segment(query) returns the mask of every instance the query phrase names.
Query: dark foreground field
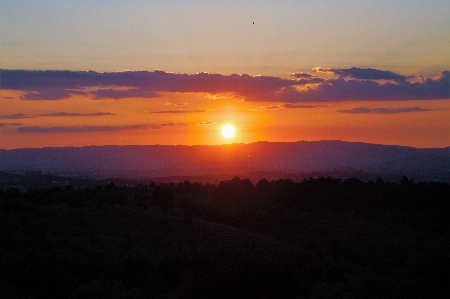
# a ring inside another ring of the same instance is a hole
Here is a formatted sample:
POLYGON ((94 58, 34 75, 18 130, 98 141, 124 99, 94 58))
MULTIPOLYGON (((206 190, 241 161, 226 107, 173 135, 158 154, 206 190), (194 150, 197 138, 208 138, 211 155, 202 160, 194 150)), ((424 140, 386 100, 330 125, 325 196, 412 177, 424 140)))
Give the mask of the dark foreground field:
POLYGON ((444 298, 449 293, 450 269, 450 185, 445 183, 415 183, 405 177, 399 184, 387 183, 380 178, 375 182, 364 183, 356 179, 341 180, 328 178, 311 179, 298 183, 288 180, 271 181, 263 180, 254 185, 248 180, 234 179, 215 185, 185 182, 176 184, 118 187, 111 183, 101 188, 82 189, 60 188, 33 190, 23 193, 16 189, 0 190, 0 298, 444 298))

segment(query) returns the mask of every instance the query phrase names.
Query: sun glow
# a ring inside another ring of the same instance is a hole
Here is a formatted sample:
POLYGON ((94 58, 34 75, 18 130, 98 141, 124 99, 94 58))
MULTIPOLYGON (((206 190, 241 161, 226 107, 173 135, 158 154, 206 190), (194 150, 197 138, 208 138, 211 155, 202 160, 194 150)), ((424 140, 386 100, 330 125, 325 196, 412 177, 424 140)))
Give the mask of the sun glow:
POLYGON ((222 135, 226 138, 230 138, 234 136, 235 134, 235 128, 231 125, 224 125, 226 126, 222 127, 222 135))

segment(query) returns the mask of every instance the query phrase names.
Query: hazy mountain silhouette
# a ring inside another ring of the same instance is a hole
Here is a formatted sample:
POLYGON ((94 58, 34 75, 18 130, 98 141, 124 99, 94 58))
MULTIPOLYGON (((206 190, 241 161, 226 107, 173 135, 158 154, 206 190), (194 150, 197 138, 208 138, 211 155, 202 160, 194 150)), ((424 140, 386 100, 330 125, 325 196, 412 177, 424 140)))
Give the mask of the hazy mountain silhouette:
POLYGON ((149 176, 182 175, 195 175, 213 173, 235 173, 267 171, 303 172, 322 171, 358 171, 407 174, 412 173, 450 173, 450 147, 444 148, 422 149, 411 147, 335 141, 317 141, 313 142, 301 141, 291 143, 269 142, 260 142, 245 144, 186 146, 159 145, 139 146, 135 145, 125 146, 100 146, 47 148, 0 150, 0 170, 35 170, 65 172, 102 173, 117 173, 129 171, 145 172, 149 176))

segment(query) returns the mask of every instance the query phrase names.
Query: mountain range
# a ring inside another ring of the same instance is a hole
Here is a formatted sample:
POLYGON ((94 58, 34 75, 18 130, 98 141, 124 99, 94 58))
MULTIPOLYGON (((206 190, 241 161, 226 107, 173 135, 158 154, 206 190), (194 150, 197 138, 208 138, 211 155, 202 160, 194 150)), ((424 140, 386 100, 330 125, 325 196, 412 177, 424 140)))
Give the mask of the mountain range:
POLYGON ((195 176, 211 174, 266 173, 298 173, 327 172, 366 173, 382 175, 404 175, 429 180, 450 180, 450 147, 442 148, 418 148, 401 146, 327 140, 328 141, 304 141, 283 143, 279 142, 258 142, 246 144, 204 145, 187 146, 183 145, 149 145, 65 147, 33 148, 14 149, 10 150, 0 149, 0 171, 36 171, 85 174, 89 175, 116 176, 162 177, 173 176, 195 176))

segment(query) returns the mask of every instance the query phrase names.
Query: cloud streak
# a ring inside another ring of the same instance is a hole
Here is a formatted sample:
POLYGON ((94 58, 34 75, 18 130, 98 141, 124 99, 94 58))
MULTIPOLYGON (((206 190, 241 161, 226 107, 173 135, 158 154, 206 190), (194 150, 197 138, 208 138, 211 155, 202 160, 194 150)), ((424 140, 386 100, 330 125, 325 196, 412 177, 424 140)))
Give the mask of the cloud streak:
POLYGON ((56 112, 54 113, 42 114, 39 116, 48 117, 89 117, 108 116, 114 116, 118 114, 116 114, 109 112, 105 112, 85 113, 81 113, 61 112, 56 112))
POLYGON ((198 126, 207 126, 216 124, 216 122, 203 121, 203 122, 196 123, 195 125, 198 126))
POLYGON ((81 91, 69 89, 59 88, 50 88, 44 89, 40 88, 32 91, 26 91, 28 92, 24 95, 20 97, 20 98, 24 100, 59 100, 67 98, 69 98, 73 95, 85 95, 86 93, 81 91))
POLYGON ((35 115, 19 113, 17 114, 10 114, 0 115, 0 119, 25 119, 43 117, 89 117, 110 116, 114 116, 118 114, 107 112, 83 113, 61 112, 54 112, 56 113, 51 113, 35 115))
POLYGON ((283 104, 271 106, 261 106, 257 108, 250 108, 249 111, 255 111, 257 112, 270 110, 287 109, 304 109, 320 107, 321 106, 313 105, 309 105, 290 103, 285 103, 287 104, 283 104))
POLYGON ((163 123, 152 125, 135 125, 113 126, 57 126, 53 127, 31 126, 23 126, 18 128, 17 131, 23 133, 78 133, 101 132, 113 132, 129 130, 139 130, 156 129, 160 129, 169 126, 184 126, 187 124, 173 122, 171 123, 163 123))
POLYGON ((103 132, 120 131, 134 129, 144 129, 148 128, 144 126, 132 125, 128 125, 126 126, 59 126, 53 127, 31 126, 24 126, 17 129, 18 132, 27 133, 77 133, 98 132, 103 132))
POLYGON ((156 111, 150 112, 148 113, 159 114, 177 114, 194 113, 203 113, 208 111, 206 110, 190 109, 188 110, 180 109, 178 110, 168 110, 156 111))
POLYGON ((0 123, 0 127, 5 127, 10 126, 17 127, 22 125, 22 123, 0 123))
POLYGON ((24 119, 31 118, 35 118, 38 116, 34 116, 29 114, 17 113, 19 114, 8 114, 0 115, 0 119, 24 119))
POLYGON ((300 109, 311 108, 315 108, 319 106, 311 105, 297 104, 289 103, 288 103, 286 104, 281 105, 281 107, 289 109, 300 109))
POLYGON ((354 108, 346 110, 337 110, 337 112, 349 114, 395 114, 402 113, 417 112, 421 112, 429 111, 431 110, 418 107, 393 108, 372 108, 356 107, 358 108, 354 108))
POLYGON ((319 68, 312 69, 318 73, 329 73, 339 77, 328 79, 318 77, 307 73, 297 73, 291 74, 289 79, 269 76, 227 75, 202 73, 192 74, 169 73, 159 70, 151 72, 146 71, 105 73, 94 72, 50 71, 0 70, 2 78, 1 88, 25 91, 22 100, 57 100, 70 97, 74 95, 84 95, 94 99, 125 99, 134 97, 149 98, 159 97, 158 92, 173 92, 184 93, 199 92, 213 94, 230 93, 243 98, 247 101, 264 102, 282 102, 286 103, 305 102, 329 102, 352 101, 381 100, 411 100, 446 99, 450 98, 449 71, 444 71, 438 76, 434 78, 424 78, 419 82, 407 82, 410 77, 386 71, 369 68, 358 68, 354 67, 347 69, 319 68))

